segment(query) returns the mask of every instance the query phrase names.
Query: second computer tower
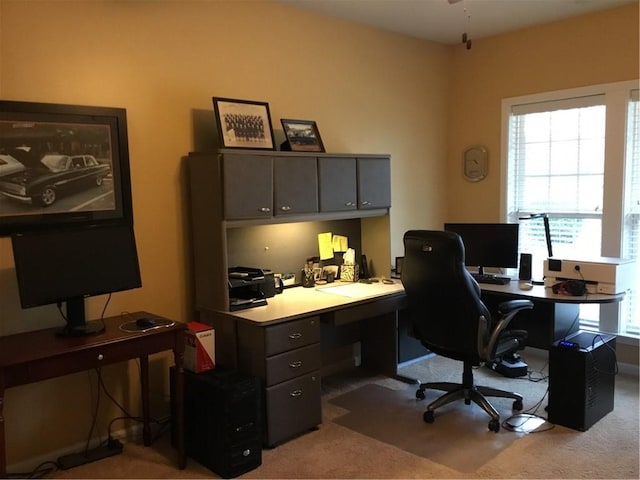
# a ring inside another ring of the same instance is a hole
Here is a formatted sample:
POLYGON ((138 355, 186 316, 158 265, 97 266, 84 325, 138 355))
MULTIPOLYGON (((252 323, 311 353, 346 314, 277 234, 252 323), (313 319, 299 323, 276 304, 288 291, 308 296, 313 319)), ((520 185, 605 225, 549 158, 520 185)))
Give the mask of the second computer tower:
POLYGON ((262 464, 262 444, 260 408, 260 398, 261 392, 258 379, 252 376, 242 375, 234 370, 217 369, 198 374, 184 370, 184 396, 185 446, 187 455, 224 478, 235 477, 254 469, 262 464))
POLYGON ((614 408, 614 397, 615 377, 617 370, 615 336, 602 333, 580 331, 572 335, 554 343, 549 351, 549 388, 548 421, 584 432, 614 408))

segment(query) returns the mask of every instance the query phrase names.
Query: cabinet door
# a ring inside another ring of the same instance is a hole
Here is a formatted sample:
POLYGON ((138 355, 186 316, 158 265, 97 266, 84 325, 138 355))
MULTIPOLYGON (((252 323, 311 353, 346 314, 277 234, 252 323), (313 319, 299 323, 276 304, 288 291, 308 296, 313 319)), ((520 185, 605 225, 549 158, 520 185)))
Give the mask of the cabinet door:
POLYGON ((275 215, 291 215, 318 212, 318 177, 316 159, 312 157, 274 157, 274 197, 275 215))
POLYGON ((318 157, 319 193, 320 211, 324 212, 333 211, 348 211, 357 209, 356 176, 356 159, 343 157, 318 157))
POLYGON ((223 158, 223 183, 224 215, 225 219, 251 219, 269 217, 273 216, 273 176, 272 169, 273 161, 272 157, 246 154, 226 154, 223 158))
POLYGON ((391 206, 390 175, 390 159, 386 157, 381 157, 377 158, 357 158, 358 185, 358 209, 387 208, 391 206))

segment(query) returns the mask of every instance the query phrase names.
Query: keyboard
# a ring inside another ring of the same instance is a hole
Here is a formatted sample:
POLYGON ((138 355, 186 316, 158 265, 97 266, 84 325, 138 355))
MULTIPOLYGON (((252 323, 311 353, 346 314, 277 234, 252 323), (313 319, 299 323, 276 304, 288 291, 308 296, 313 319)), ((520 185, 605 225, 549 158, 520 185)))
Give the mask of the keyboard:
POLYGON ((487 274, 471 273, 472 277, 479 283, 501 285, 505 285, 507 284, 512 280, 508 277, 497 276, 491 274, 487 274))

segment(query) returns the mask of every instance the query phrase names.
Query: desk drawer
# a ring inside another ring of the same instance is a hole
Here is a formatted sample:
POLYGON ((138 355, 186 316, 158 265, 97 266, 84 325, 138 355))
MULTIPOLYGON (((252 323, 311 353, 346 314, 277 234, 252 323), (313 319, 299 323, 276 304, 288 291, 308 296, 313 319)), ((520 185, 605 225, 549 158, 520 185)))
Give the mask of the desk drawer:
POLYGON ((302 375, 309 373, 320 368, 321 360, 320 343, 297 349, 270 357, 266 359, 266 373, 265 378, 267 386, 271 386, 293 378, 302 375))
POLYGON ((308 374, 266 389, 266 419, 265 443, 269 446, 274 446, 315 427, 322 422, 321 405, 321 384, 319 370, 308 374))
POLYGON ((265 352, 265 356, 269 356, 284 352, 293 349, 319 342, 320 338, 319 323, 319 316, 313 316, 307 318, 266 327, 264 342, 265 352))

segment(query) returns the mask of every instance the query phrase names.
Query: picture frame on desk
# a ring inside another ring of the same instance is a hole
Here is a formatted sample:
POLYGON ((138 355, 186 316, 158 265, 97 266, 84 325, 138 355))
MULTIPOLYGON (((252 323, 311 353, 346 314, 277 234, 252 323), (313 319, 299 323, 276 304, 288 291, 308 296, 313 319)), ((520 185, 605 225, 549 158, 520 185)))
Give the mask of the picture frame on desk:
POLYGON ((222 148, 275 150, 273 132, 268 102, 264 102, 216 97, 212 97, 218 132, 222 148))
POLYGON ((306 152, 325 152, 324 146, 316 122, 311 120, 280 119, 282 124, 286 139, 286 146, 283 150, 287 149, 291 151, 306 152))
POLYGON ((0 101, 0 236, 31 230, 106 223, 133 223, 126 110, 122 108, 11 101, 0 101))

